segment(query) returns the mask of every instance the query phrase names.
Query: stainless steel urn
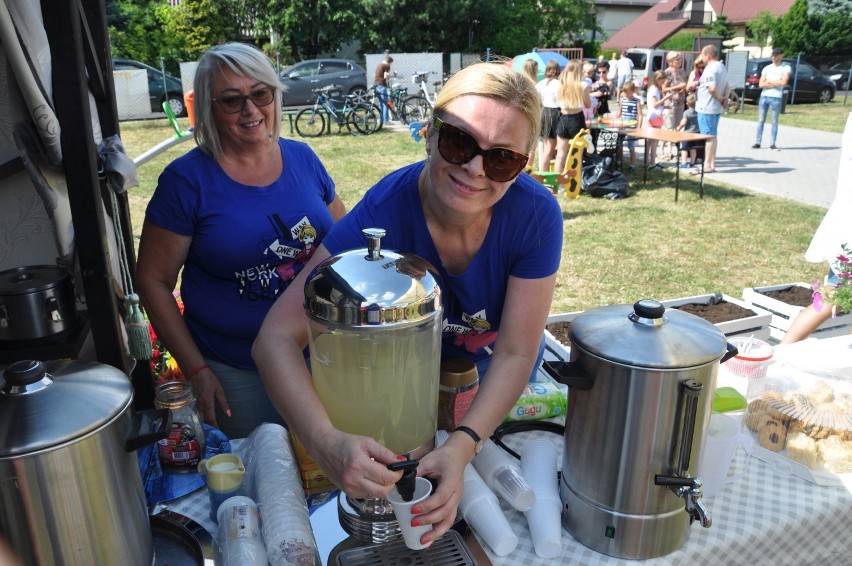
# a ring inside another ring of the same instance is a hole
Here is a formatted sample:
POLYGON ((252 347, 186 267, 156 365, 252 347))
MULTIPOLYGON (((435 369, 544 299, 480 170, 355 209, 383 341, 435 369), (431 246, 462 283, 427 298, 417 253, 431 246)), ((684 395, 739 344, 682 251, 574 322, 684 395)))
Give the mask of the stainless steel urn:
POLYGON ((695 519, 708 528, 712 520, 701 498, 700 480, 695 476, 711 411, 713 394, 719 362, 737 351, 727 345, 725 335, 712 324, 696 316, 677 310, 666 310, 658 301, 644 300, 632 305, 615 305, 588 311, 575 319, 570 326, 570 362, 558 368, 562 380, 571 386, 567 409, 560 490, 563 526, 582 544, 607 555, 631 559, 655 558, 672 552, 684 544, 691 524, 695 519))

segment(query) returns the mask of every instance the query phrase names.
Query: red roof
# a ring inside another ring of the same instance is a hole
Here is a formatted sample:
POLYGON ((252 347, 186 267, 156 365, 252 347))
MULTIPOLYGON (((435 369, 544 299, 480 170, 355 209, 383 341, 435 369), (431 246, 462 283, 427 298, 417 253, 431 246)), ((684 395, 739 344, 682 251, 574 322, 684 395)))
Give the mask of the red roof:
MULTIPOLYGON (((685 3, 680 0, 663 0, 647 10, 625 27, 601 44, 602 51, 634 47, 655 47, 687 25, 688 19, 659 20, 657 14, 680 10, 685 3)), ((775 17, 786 15, 795 0, 708 0, 707 10, 712 9, 717 14, 724 13, 731 24, 742 25, 754 18, 756 14, 762 11, 770 11, 775 17)))
POLYGON ((688 23, 687 19, 658 20, 658 14, 670 12, 678 9, 680 4, 679 0, 663 0, 647 10, 628 25, 620 30, 601 45, 602 50, 623 49, 634 47, 655 47, 669 37, 673 35, 688 23))

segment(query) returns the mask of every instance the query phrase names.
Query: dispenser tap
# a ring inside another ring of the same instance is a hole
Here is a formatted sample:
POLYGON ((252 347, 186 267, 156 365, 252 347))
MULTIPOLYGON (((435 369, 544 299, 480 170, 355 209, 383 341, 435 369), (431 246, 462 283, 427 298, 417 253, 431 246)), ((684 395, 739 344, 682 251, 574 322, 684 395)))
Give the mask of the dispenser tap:
POLYGON ((417 460, 408 459, 404 461, 391 463, 386 466, 389 470, 394 471, 403 470, 403 474, 400 480, 396 481, 396 487, 399 494, 402 499, 407 502, 413 499, 416 486, 416 474, 419 461, 417 460))
POLYGON ((659 475, 655 475, 655 485, 665 486, 677 496, 685 500, 685 509, 690 517, 690 525, 696 520, 699 520, 703 527, 708 528, 712 525, 712 518, 702 499, 701 480, 697 478, 659 475))

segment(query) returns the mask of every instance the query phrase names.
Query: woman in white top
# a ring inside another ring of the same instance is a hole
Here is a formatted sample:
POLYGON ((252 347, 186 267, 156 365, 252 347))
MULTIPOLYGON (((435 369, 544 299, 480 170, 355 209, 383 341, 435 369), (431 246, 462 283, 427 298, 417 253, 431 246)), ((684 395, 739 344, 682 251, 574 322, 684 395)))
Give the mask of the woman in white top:
MULTIPOLYGON (((648 125, 655 128, 661 128, 664 122, 663 113, 666 101, 670 100, 675 95, 671 92, 665 95, 662 94, 662 86, 667 80, 664 72, 659 70, 654 73, 652 84, 648 87, 647 94, 648 118, 648 125)), ((646 140, 647 145, 646 152, 647 161, 645 166, 650 169, 656 167, 656 153, 658 142, 657 140, 646 140)))
POLYGON ((549 60, 545 68, 545 77, 537 83, 536 88, 541 98, 542 106, 541 128, 542 148, 539 157, 539 171, 549 171, 550 163, 556 155, 556 128, 560 115, 558 102, 556 97, 559 84, 560 65, 554 60, 549 60))

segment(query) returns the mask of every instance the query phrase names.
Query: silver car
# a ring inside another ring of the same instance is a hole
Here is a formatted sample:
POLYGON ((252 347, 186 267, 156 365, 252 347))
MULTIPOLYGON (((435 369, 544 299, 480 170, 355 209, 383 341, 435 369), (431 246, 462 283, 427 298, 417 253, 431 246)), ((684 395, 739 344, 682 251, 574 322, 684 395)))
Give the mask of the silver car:
POLYGON ((281 71, 279 76, 283 87, 283 106, 296 106, 312 104, 316 99, 315 89, 331 85, 339 86, 343 93, 356 95, 359 102, 364 101, 367 93, 367 80, 365 70, 353 61, 337 59, 314 59, 303 61, 281 71))

